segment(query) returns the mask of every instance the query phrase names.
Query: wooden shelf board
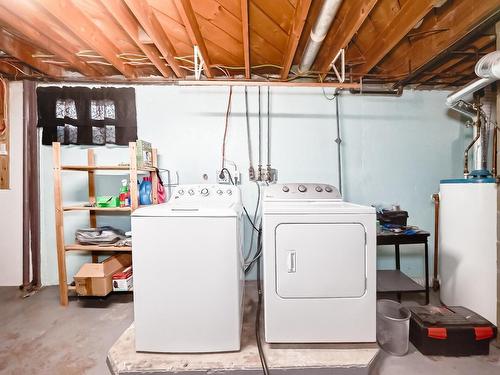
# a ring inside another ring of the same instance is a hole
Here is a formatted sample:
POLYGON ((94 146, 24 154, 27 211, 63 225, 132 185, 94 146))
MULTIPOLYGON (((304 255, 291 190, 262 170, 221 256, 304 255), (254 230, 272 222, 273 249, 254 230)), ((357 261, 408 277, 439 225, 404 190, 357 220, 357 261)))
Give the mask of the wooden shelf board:
POLYGON ((132 251, 132 247, 128 246, 114 246, 108 245, 110 246, 96 245, 86 245, 78 244, 74 243, 76 244, 70 244, 65 246, 65 250, 68 251, 98 251, 109 252, 113 251, 130 252, 132 251))
MULTIPOLYGON (((111 171, 115 170, 122 171, 129 171, 131 166, 125 165, 109 165, 107 166, 103 165, 99 166, 81 165, 63 165, 60 170, 69 171, 87 171, 106 170, 111 171)), ((152 167, 143 167, 141 168, 137 168, 137 171, 148 172, 154 172, 156 168, 152 167)))
POLYGON ((63 209, 65 211, 88 211, 109 212, 129 212, 131 211, 131 207, 115 207, 111 208, 99 207, 90 207, 79 205, 75 205, 71 206, 64 206, 63 209))

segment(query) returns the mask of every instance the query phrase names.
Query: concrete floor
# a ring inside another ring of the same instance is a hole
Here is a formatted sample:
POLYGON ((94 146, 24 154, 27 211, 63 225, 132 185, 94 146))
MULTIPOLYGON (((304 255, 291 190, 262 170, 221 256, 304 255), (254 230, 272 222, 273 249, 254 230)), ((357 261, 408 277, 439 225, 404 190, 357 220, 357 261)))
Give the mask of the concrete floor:
MULTIPOLYGON (((0 374, 49 374, 53 375, 92 374, 110 374, 106 364, 107 352, 123 332, 133 322, 132 294, 116 294, 104 299, 73 299, 67 308, 60 307, 58 300, 58 291, 56 287, 43 288, 40 292, 24 300, 16 287, 1 287, 0 292, 0 374)), ((372 372, 374 374, 390 375, 453 374, 500 374, 500 350, 491 346, 490 356, 483 356, 462 358, 424 357, 412 347, 409 354, 403 357, 394 357, 381 353, 372 372)))

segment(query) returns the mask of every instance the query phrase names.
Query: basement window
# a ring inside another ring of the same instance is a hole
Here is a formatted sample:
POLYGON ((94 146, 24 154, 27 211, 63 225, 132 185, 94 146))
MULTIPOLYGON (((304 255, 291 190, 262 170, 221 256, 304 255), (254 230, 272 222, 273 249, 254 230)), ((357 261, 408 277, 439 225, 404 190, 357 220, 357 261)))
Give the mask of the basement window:
POLYGON ((50 145, 55 141, 65 144, 92 145, 104 145, 108 144, 125 145, 137 139, 137 127, 135 97, 135 88, 124 88, 102 87, 98 88, 78 87, 38 87, 37 92, 38 116, 38 127, 42 127, 42 144, 50 145))

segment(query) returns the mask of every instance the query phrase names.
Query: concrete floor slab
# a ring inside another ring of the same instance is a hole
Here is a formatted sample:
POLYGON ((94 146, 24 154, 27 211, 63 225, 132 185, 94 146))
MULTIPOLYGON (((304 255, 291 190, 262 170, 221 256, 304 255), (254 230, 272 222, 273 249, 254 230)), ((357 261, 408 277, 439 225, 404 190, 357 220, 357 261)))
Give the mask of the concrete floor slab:
MULTIPOLYGON (((14 287, 0 287, 0 375, 34 374, 39 375, 64 375, 68 374, 103 375, 109 374, 106 357, 111 347, 131 324, 133 320, 133 303, 131 294, 114 294, 102 299, 73 298, 67 308, 59 306, 57 287, 47 287, 31 297, 23 299, 19 289, 14 287)), ((411 344, 409 354, 403 357, 396 357, 380 352, 371 371, 372 375, 413 375, 432 374, 455 375, 479 375, 500 374, 500 349, 491 346, 490 356, 482 356, 459 358, 422 356, 411 344)), ((408 305, 414 303, 413 299, 423 302, 423 294, 409 294, 404 297, 408 305)), ((294 374, 294 369, 282 369, 273 371, 274 375, 279 373, 294 374)), ((440 302, 436 295, 432 293, 431 300, 434 304, 440 302)), ((333 373, 327 369, 323 369, 328 375, 333 373)), ((261 370, 255 370, 254 374, 262 374, 261 370)), ((343 369, 337 369, 337 374, 342 374, 343 369)), ((244 375, 252 374, 247 371, 244 375)))
MULTIPOLYGON (((129 327, 108 352, 108 362, 114 375, 149 374, 262 374, 261 366, 256 343, 254 327, 256 308, 256 291, 254 283, 248 283, 246 292, 245 309, 242 338, 242 347, 239 352, 225 353, 190 354, 140 353, 135 352, 134 337, 134 326, 129 327)), ((325 345, 272 345, 264 344, 264 350, 269 366, 273 373, 286 371, 287 374, 367 374, 369 367, 379 351, 377 344, 325 345)))

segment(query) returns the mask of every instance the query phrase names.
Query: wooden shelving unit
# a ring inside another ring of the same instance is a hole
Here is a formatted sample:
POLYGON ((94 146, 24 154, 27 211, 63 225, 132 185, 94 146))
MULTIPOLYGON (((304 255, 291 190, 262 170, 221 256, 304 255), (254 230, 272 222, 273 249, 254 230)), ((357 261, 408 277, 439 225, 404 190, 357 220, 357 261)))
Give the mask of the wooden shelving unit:
MULTIPOLYGON (((89 227, 96 227, 97 215, 108 213, 129 214, 139 207, 137 182, 139 174, 154 172, 157 166, 157 150, 153 148, 153 168, 137 168, 136 157, 136 142, 129 142, 129 165, 95 165, 95 155, 93 149, 87 150, 87 165, 61 165, 61 145, 57 142, 53 142, 54 184, 55 211, 56 227, 56 240, 58 267, 60 299, 61 305, 67 306, 69 293, 75 290, 74 286, 68 285, 66 266, 66 252, 86 252, 91 254, 93 263, 98 261, 98 256, 104 253, 123 252, 132 252, 132 247, 126 246, 92 245, 66 244, 64 236, 64 212, 71 211, 89 212, 89 227), (96 201, 95 176, 95 171, 121 171, 129 175, 130 187, 131 207, 108 208, 94 207, 96 201), (62 171, 86 172, 88 177, 88 192, 89 202, 77 205, 64 205, 62 199, 62 171)), ((153 204, 158 204, 158 194, 157 190, 158 178, 156 173, 151 173, 153 190, 152 196, 153 204)))

